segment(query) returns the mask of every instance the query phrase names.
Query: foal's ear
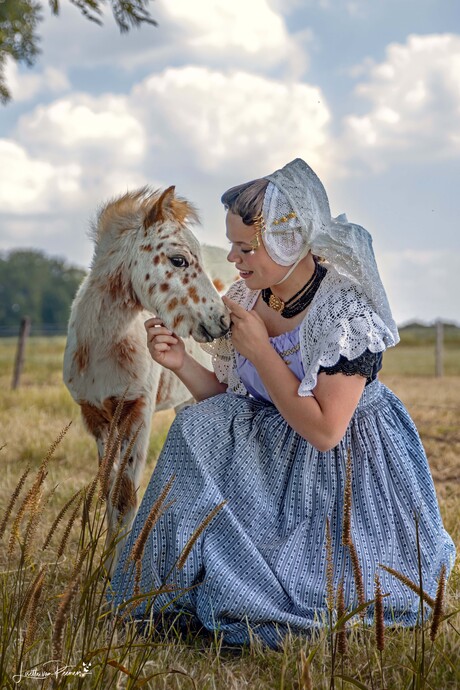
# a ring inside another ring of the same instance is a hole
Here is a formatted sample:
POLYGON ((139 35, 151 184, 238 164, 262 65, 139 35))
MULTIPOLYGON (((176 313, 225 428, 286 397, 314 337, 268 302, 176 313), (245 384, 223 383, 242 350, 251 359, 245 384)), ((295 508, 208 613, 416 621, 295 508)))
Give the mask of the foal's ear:
POLYGON ((148 209, 143 222, 144 230, 150 227, 155 223, 164 221, 171 209, 171 205, 173 201, 175 192, 175 187, 174 185, 167 188, 155 202, 148 209))

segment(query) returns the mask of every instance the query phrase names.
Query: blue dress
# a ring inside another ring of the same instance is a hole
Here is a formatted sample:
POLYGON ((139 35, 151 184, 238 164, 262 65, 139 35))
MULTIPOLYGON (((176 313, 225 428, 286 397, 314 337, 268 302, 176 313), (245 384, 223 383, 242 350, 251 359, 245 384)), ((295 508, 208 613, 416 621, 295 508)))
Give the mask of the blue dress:
MULTIPOLYGON (((182 613, 211 631, 218 630, 228 644, 245 644, 255 635, 274 648, 288 631, 307 632, 327 618, 326 591, 326 518, 330 521, 334 567, 334 589, 343 575, 345 586, 345 602, 351 610, 358 602, 348 547, 341 544, 347 451, 352 451, 352 536, 361 566, 366 600, 374 599, 374 573, 379 573, 384 599, 386 624, 415 625, 420 601, 410 589, 378 566, 384 564, 419 582, 414 513, 418 515, 424 590, 434 597, 442 563, 450 572, 456 552, 452 541, 443 527, 430 470, 417 430, 400 400, 376 378, 366 386, 343 440, 332 450, 321 453, 289 426, 270 400, 252 364, 238 355, 235 366, 248 394, 223 393, 181 411, 174 420, 112 580, 110 596, 115 608, 134 595, 135 571, 128 556, 155 500, 171 477, 175 477, 167 502, 173 501, 154 527, 146 543, 139 584, 141 593, 153 592, 152 599, 144 599, 130 612, 135 619, 158 618, 159 612, 182 613), (195 543, 182 569, 177 569, 176 562, 192 534, 219 503, 227 501, 195 543), (154 595, 164 583, 174 585, 174 591, 154 595)), ((298 329, 271 339, 271 343, 301 380, 303 372, 298 329)))

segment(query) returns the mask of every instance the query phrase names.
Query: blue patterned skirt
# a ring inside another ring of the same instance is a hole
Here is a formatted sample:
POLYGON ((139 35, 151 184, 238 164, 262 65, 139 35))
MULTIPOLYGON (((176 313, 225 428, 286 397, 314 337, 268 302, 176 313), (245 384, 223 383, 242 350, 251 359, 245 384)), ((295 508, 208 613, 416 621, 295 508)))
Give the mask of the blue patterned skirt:
POLYGON ((323 623, 326 615, 326 519, 330 522, 334 571, 334 589, 343 576, 348 609, 357 606, 357 595, 348 546, 341 545, 347 451, 352 451, 352 537, 361 567, 366 601, 374 598, 374 573, 379 573, 384 599, 386 624, 415 625, 419 610, 419 597, 378 565, 391 566, 418 584, 419 579, 415 518, 417 514, 424 590, 434 597, 442 563, 450 572, 455 556, 454 544, 444 529, 426 456, 416 429, 405 408, 391 391, 377 380, 367 386, 341 443, 331 451, 319 452, 289 426, 272 404, 226 392, 181 411, 173 422, 110 586, 111 603, 115 608, 134 595, 135 569, 128 556, 152 507, 168 480, 175 478, 167 500, 172 502, 147 538, 139 584, 141 594, 152 592, 130 611, 137 621, 157 616, 161 611, 186 613, 210 631, 218 630, 229 644, 245 644, 255 634, 270 646, 276 646, 287 631, 306 632, 323 623), (176 562, 191 536, 220 502, 227 501, 196 541, 182 569, 177 569, 176 562), (171 592, 155 594, 164 583, 175 586, 171 592))

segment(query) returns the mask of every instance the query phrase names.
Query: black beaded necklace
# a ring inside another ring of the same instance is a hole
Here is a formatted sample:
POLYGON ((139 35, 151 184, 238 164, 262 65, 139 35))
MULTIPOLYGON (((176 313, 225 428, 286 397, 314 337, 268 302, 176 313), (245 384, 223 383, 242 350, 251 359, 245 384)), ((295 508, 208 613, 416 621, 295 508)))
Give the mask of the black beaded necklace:
POLYGON ((261 294, 264 301, 269 307, 278 312, 285 318, 291 318, 302 312, 312 301, 327 271, 325 267, 316 262, 314 273, 308 281, 298 292, 285 302, 271 292, 270 288, 263 289, 261 294))

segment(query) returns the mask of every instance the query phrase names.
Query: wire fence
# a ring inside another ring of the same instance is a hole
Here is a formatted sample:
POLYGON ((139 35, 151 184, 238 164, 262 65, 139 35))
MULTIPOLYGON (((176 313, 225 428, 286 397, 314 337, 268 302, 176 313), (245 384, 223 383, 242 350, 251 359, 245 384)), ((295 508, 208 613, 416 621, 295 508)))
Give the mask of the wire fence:
MULTIPOLYGON (((43 323, 39 324, 35 324, 31 323, 30 334, 32 336, 40 337, 57 336, 65 336, 67 333, 68 325, 67 323, 57 324, 56 323, 50 324, 43 323)), ((15 325, 8 325, 4 326, 0 325, 0 338, 17 337, 20 332, 21 326, 20 321, 15 325)))

